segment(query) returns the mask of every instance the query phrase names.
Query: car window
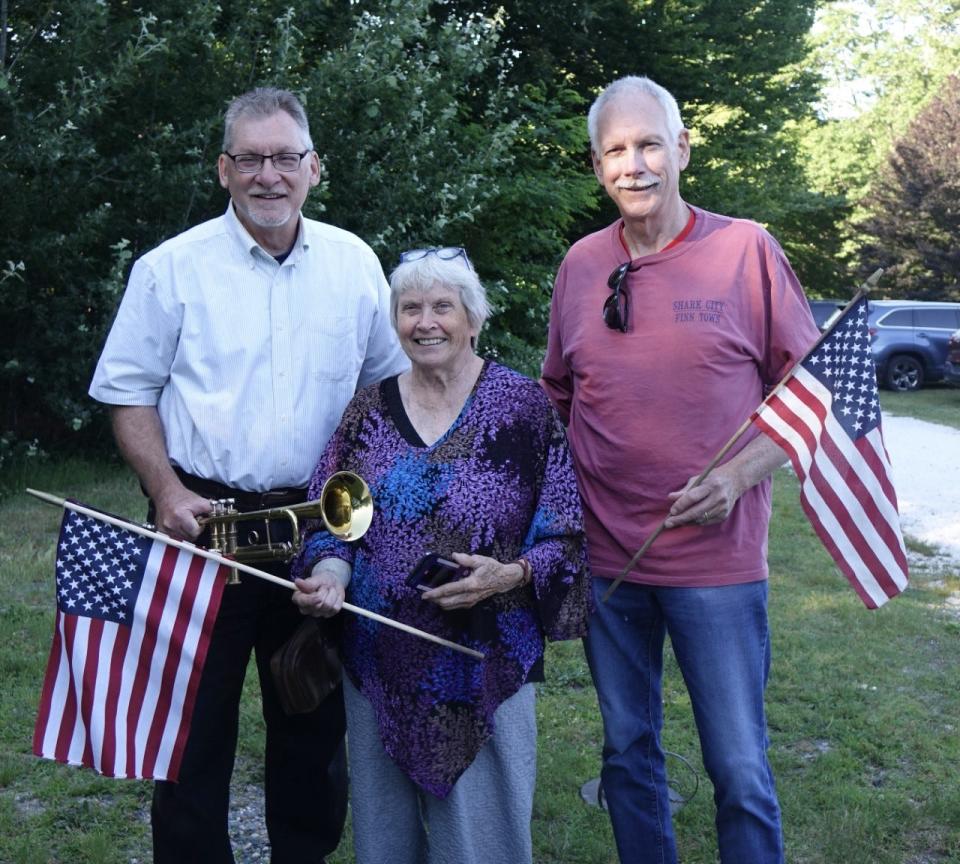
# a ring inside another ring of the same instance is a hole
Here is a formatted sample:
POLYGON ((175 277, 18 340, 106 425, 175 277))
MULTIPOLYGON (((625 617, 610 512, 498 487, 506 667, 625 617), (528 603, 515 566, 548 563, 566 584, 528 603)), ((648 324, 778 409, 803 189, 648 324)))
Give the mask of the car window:
POLYGON ((902 326, 912 326, 913 309, 897 309, 882 317, 878 323, 885 327, 902 326))
POLYGON ((815 322, 818 327, 822 329, 832 315, 842 309, 846 305, 844 302, 831 300, 807 300, 815 322))
POLYGON ((915 310, 915 326, 920 327, 939 328, 953 330, 958 326, 958 310, 952 309, 921 309, 919 308, 915 310))

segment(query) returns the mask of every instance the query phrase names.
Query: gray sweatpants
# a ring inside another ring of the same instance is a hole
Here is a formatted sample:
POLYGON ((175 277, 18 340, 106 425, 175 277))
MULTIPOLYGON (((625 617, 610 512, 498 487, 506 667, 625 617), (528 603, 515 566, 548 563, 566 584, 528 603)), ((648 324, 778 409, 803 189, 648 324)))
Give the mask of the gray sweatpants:
POLYGON ((397 767, 383 749, 370 702, 344 677, 354 850, 357 864, 532 864, 530 827, 536 771, 536 729, 534 685, 528 683, 499 707, 494 716, 495 732, 443 801, 421 790, 397 767))

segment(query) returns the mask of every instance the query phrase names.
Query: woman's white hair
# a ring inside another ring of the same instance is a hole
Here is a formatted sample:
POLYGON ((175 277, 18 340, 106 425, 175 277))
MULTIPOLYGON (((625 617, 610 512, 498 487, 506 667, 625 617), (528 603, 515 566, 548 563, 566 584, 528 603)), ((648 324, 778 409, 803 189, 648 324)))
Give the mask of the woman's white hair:
POLYGON ((626 76, 613 82, 605 88, 593 103, 588 114, 588 132, 592 149, 595 154, 599 155, 599 123, 602 112, 609 103, 624 95, 646 94, 656 99, 665 112, 669 135, 674 139, 678 137, 684 128, 677 102, 671 93, 663 87, 647 77, 635 76, 626 76))
POLYGON ((485 291, 476 272, 463 254, 451 259, 440 258, 437 254, 429 253, 418 259, 400 263, 390 275, 391 300, 391 320, 395 330, 398 325, 398 308, 400 296, 409 291, 427 291, 437 284, 457 288, 470 325, 479 331, 491 313, 485 291))

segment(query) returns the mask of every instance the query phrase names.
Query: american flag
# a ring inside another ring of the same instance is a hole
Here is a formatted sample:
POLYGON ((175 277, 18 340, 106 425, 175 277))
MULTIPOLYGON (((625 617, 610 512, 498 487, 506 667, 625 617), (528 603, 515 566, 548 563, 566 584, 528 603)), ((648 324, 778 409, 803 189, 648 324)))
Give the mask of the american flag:
POLYGON ((801 503, 818 536, 868 608, 877 608, 907 587, 908 569, 890 466, 882 437, 880 405, 867 325, 867 300, 862 297, 839 319, 820 344, 795 368, 785 384, 757 412, 753 422, 788 453, 801 484, 801 503))
POLYGON ((34 754, 64 763, 87 766, 106 776, 176 780, 203 665, 225 582, 226 570, 219 563, 66 508, 61 528, 56 559, 57 609, 54 636, 43 687, 33 741, 34 754))

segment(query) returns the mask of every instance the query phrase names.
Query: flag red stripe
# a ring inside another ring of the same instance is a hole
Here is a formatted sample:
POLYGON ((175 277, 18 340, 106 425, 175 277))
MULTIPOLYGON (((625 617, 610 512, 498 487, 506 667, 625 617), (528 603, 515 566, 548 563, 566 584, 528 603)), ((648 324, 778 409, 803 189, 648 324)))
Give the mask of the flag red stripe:
POLYGON ((139 765, 136 752, 137 729, 140 723, 141 713, 144 709, 150 710, 145 704, 145 697, 148 688, 150 673, 157 647, 159 625, 170 584, 170 579, 179 553, 176 547, 168 546, 164 549, 159 572, 149 606, 146 612, 142 639, 137 658, 127 717, 127 771, 136 776, 139 765))
MULTIPOLYGON (((184 699, 183 718, 191 717, 205 661, 223 592, 229 572, 225 566, 218 566, 214 576, 210 600, 204 616, 201 633, 184 699)), ((189 719, 185 719, 180 725, 172 751, 168 773, 174 776, 178 775, 180 766, 190 727, 189 719)))
MULTIPOLYGON (((166 649, 162 675, 163 680, 174 680, 180 663, 184 639, 190 620, 190 613, 196 596, 199 579, 205 564, 204 558, 191 557, 187 568, 176 616, 166 649)), ((163 688, 158 695, 147 740, 142 771, 145 777, 151 777, 154 771, 156 758, 160 750, 172 700, 171 688, 163 688)))
POLYGON ((110 663, 108 689, 105 701, 105 731, 102 745, 101 772, 108 776, 116 776, 117 767, 116 762, 116 721, 118 713, 123 667, 129 644, 130 627, 117 627, 110 663))
MULTIPOLYGON (((878 478, 886 498, 895 511, 899 509, 895 491, 888 473, 889 457, 880 438, 880 447, 884 454, 886 464, 881 459, 874 446, 865 439, 854 443, 870 469, 878 478)), ((906 568, 906 560, 903 564, 906 568)))
POLYGON ((75 685, 75 679, 69 661, 73 654, 73 646, 77 622, 75 616, 63 615, 63 633, 67 662, 67 683, 63 716, 55 748, 55 758, 59 761, 67 761, 69 750, 77 720, 77 707, 78 703, 75 685))
POLYGON ((43 756, 43 743, 51 716, 53 693, 60 666, 60 661, 63 644, 60 631, 62 618, 58 608, 55 620, 53 639, 42 688, 37 720, 35 726, 32 751, 37 756, 43 756))
POLYGON ((94 744, 91 738, 93 732, 90 721, 94 713, 93 709, 99 668, 99 659, 100 647, 103 631, 103 622, 98 619, 90 619, 87 640, 87 649, 86 658, 81 676, 80 715, 83 720, 84 744, 81 764, 90 767, 96 767, 94 759, 94 744))

